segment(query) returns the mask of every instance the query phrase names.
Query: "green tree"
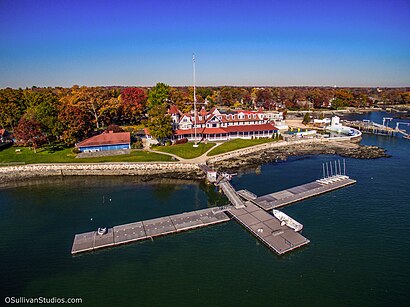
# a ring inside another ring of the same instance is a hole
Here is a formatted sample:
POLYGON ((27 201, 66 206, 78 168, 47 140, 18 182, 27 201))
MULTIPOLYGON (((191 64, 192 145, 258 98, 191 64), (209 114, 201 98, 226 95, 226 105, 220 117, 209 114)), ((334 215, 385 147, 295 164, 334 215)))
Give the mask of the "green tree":
POLYGON ((147 126, 150 131, 150 134, 160 142, 172 134, 172 125, 171 116, 166 113, 166 105, 158 105, 151 108, 149 112, 149 117, 147 122, 147 126))
POLYGON ((52 93, 48 91, 44 91, 40 92, 35 92, 27 93, 26 96, 28 108, 25 113, 29 115, 29 118, 33 119, 40 124, 42 128, 44 133, 49 141, 53 141, 58 138, 60 129, 59 128, 59 123, 57 119, 58 113, 57 109, 59 102, 56 96, 52 93))
POLYGON ((164 104, 170 97, 170 90, 171 92, 170 86, 163 83, 158 83, 149 91, 148 96, 148 106, 150 109, 154 107, 155 106, 164 104))
POLYGON ((302 123, 305 125, 309 123, 310 121, 310 114, 307 112, 306 112, 303 119, 302 123))

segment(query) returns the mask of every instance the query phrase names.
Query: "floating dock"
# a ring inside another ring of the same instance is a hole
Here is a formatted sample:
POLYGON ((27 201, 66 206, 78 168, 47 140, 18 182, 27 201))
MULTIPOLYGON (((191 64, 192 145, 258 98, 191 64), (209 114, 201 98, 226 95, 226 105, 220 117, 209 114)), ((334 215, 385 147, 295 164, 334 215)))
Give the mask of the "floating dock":
POLYGON ((247 190, 241 190, 237 191, 238 195, 247 200, 252 202, 267 211, 285 206, 296 202, 341 188, 355 183, 357 181, 345 176, 338 175, 324 179, 317 180, 313 182, 305 184, 288 189, 258 197, 247 190))
POLYGON ((309 240, 291 228, 285 225, 282 226, 280 221, 272 215, 252 203, 248 201, 245 205, 246 207, 239 209, 233 208, 227 211, 228 214, 232 216, 235 220, 243 226, 259 240, 276 253, 280 255, 307 244, 310 242, 309 240))
POLYGON ((176 233, 202 227, 229 221, 230 219, 225 213, 225 208, 210 208, 206 209, 179 214, 117 226, 108 229, 106 234, 100 235, 95 231, 75 235, 72 247, 71 254, 76 254, 119 245, 152 238, 169 234, 176 233))
MULTIPOLYGON (((101 236, 95 231, 75 235, 71 253, 76 254, 138 241, 198 228, 229 221, 231 217, 249 231, 259 240, 276 253, 281 255, 309 243, 309 240, 293 229, 287 226, 267 211, 297 202, 301 200, 338 189, 355 183, 356 181, 344 175, 336 175, 292 188, 259 197, 251 192, 246 190, 236 191, 227 178, 215 181, 221 190, 227 197, 233 206, 218 207, 189 212, 116 226, 108 229, 106 233, 101 236)), ((214 173, 205 168, 206 173, 214 173)))

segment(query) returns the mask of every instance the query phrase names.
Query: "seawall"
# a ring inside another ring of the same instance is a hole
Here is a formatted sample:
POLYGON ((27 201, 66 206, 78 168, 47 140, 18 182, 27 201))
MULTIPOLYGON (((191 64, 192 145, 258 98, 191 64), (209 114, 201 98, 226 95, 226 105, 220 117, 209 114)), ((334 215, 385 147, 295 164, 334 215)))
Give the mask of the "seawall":
POLYGON ((120 163, 67 163, 45 164, 33 164, 14 166, 0 167, 0 182, 4 182, 22 180, 41 177, 62 176, 116 176, 120 175, 129 176, 144 176, 148 178, 161 177, 165 178, 188 179, 197 179, 205 177, 203 173, 196 164, 182 163, 173 162, 169 163, 165 162, 151 163, 120 163))

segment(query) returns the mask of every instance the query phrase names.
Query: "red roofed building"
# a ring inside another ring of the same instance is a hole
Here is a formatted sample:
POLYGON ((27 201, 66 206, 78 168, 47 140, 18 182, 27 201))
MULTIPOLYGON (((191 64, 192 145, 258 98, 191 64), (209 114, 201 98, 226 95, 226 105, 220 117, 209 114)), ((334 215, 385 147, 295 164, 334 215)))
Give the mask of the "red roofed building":
POLYGON ((193 112, 184 114, 177 109, 176 106, 172 106, 168 112, 171 116, 173 124, 173 140, 186 138, 191 141, 195 140, 196 133, 196 140, 223 141, 236 138, 244 138, 246 139, 277 136, 280 131, 266 118, 266 114, 262 110, 254 111, 242 111, 220 112, 216 107, 208 112, 203 107, 195 117, 193 112))
POLYGON ((76 145, 80 152, 94 152, 101 151, 112 150, 131 149, 131 140, 129 132, 121 132, 115 133, 112 131, 107 132, 103 133, 84 140, 76 145))

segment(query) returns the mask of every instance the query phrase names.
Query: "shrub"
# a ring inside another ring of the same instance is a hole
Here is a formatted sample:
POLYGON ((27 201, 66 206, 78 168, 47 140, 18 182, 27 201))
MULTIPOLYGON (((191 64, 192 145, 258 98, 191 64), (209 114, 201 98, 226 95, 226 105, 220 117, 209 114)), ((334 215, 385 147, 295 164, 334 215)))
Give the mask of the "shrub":
POLYGON ((132 143, 131 148, 134 149, 141 149, 143 148, 143 144, 141 138, 138 138, 132 143))
POLYGON ((80 152, 79 148, 75 147, 72 149, 72 152, 75 154, 79 154, 80 152))
POLYGON ((188 139, 186 138, 182 138, 184 139, 176 140, 174 143, 175 145, 180 144, 184 144, 188 142, 188 139))

